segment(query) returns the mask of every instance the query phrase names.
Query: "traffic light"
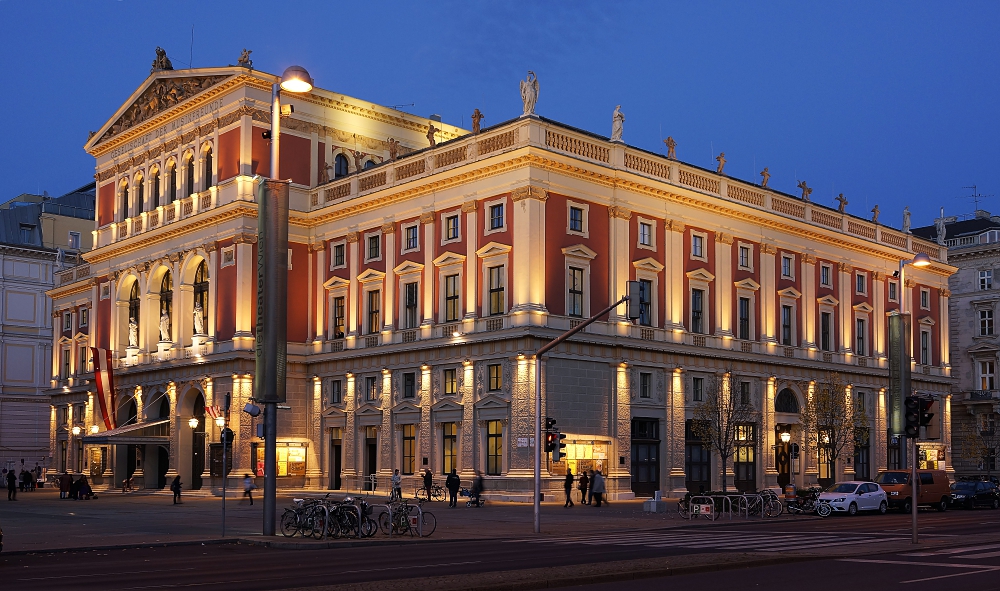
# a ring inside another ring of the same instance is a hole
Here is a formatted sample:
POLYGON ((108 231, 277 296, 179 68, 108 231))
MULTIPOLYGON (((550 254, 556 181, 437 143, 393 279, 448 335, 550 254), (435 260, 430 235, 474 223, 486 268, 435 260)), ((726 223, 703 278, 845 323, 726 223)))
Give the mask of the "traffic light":
POLYGON ((548 432, 554 430, 556 427, 556 420, 550 417, 545 417, 545 431, 548 432))
POLYGON ((222 443, 226 445, 231 445, 235 438, 235 434, 233 430, 228 427, 222 430, 220 438, 222 443))
POLYGON ((546 432, 545 435, 545 445, 544 452, 551 452, 555 449, 555 445, 557 433, 553 432, 546 432))
POLYGON ((924 439, 936 439, 940 438, 940 429, 937 423, 933 421, 938 403, 935 399, 922 399, 920 401, 920 426, 924 428, 924 439))
POLYGON ((627 306, 627 315, 630 321, 636 321, 643 317, 644 306, 648 305, 650 301, 650 294, 648 292, 648 283, 644 283, 640 281, 629 281, 627 284, 627 295, 628 299, 627 306))
POLYGON ((562 460, 560 459, 566 455, 564 451, 566 444, 561 441, 566 438, 566 435, 556 431, 554 434, 554 443, 552 453, 552 462, 558 462, 562 460))
POLYGON ((921 425, 921 414, 922 404, 919 398, 912 396, 907 396, 904 401, 904 431, 906 436, 910 438, 917 438, 919 435, 919 429, 921 425))

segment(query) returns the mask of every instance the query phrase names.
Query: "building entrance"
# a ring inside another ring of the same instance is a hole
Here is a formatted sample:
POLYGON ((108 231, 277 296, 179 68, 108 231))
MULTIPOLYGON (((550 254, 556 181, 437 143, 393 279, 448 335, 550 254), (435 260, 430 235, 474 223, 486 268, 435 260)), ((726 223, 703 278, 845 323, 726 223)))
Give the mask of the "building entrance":
POLYGON ((631 463, 631 489, 636 496, 645 497, 652 497, 655 491, 659 489, 659 451, 660 441, 658 435, 659 420, 653 419, 634 418, 632 422, 631 463))
POLYGON ((342 488, 342 481, 341 477, 342 469, 342 439, 331 439, 330 462, 330 489, 338 490, 342 488))
POLYGON ((685 426, 685 482, 687 490, 694 493, 707 491, 711 491, 711 461, 710 450, 693 430, 693 420, 687 420, 685 426))

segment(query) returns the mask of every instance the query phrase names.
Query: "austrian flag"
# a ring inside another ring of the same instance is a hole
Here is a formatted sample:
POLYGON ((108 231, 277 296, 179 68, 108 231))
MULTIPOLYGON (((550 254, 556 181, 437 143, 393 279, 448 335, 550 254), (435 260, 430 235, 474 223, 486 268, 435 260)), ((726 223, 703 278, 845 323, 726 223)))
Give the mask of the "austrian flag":
POLYGON ((116 408, 116 397, 114 384, 112 360, 110 350, 92 347, 94 372, 97 385, 97 395, 102 416, 107 430, 113 430, 116 426, 114 414, 108 411, 116 408))

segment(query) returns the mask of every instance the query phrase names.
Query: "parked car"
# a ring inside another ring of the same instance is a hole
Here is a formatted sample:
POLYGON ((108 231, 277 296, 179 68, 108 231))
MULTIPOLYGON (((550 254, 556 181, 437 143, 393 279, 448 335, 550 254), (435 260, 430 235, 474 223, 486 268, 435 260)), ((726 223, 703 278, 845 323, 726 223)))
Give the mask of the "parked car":
POLYGON ((992 482, 995 486, 1000 487, 1000 478, 995 475, 972 475, 970 476, 961 476, 957 477, 957 480, 962 481, 977 481, 992 482))
MULTIPOLYGON (((941 511, 946 511, 951 500, 950 482, 944 470, 918 470, 918 483, 917 506, 929 506, 941 511)), ((910 471, 905 469, 899 470, 888 470, 881 472, 876 476, 875 481, 887 492, 890 508, 898 508, 906 512, 911 512, 912 495, 910 481, 910 471)))
POLYGON ((834 512, 843 512, 853 516, 859 511, 877 511, 884 515, 888 508, 887 493, 876 483, 857 481, 837 482, 819 495, 818 501, 828 503, 834 512))
POLYGON ((994 483, 987 481, 967 481, 958 481, 951 485, 951 500, 953 505, 960 506, 964 508, 971 509, 977 506, 985 506, 994 509, 1000 508, 1000 490, 994 483))

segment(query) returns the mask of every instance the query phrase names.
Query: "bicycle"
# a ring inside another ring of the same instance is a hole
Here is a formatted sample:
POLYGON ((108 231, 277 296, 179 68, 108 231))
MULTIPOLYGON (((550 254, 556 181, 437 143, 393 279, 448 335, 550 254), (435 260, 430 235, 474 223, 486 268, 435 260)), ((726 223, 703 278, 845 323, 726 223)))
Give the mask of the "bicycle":
POLYGON ((443 486, 437 485, 432 485, 430 492, 430 496, 428 497, 427 489, 423 486, 416 489, 414 493, 414 498, 426 500, 428 499, 439 502, 444 501, 446 497, 443 486))
POLYGON ((379 515, 378 520, 379 526, 384 534, 388 535, 392 534, 399 535, 408 533, 413 536, 429 537, 436 529, 436 517, 428 511, 417 511, 419 505, 409 505, 406 500, 390 504, 390 511, 382 511, 379 515), (412 514, 418 512, 415 520, 412 514))

